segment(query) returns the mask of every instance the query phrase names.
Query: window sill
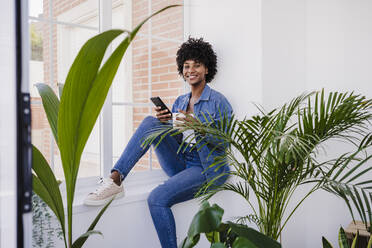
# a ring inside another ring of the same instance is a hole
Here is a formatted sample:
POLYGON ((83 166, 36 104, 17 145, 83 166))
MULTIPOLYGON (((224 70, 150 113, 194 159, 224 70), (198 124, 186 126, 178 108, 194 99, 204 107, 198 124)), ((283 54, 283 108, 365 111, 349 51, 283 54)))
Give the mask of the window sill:
MULTIPOLYGON (((126 180, 123 182, 124 186, 125 196, 121 198, 115 200, 111 203, 110 207, 123 205, 146 200, 150 192, 157 186, 166 180, 167 176, 161 171, 157 172, 153 172, 145 174, 139 176, 134 174, 128 176, 126 180)), ((84 183, 79 185, 79 181, 77 184, 73 206, 73 213, 76 214, 83 213, 100 210, 104 206, 87 206, 83 204, 84 199, 88 194, 96 189, 98 185, 98 178, 90 178, 89 180, 85 180, 84 183)), ((61 188, 62 198, 64 202, 64 206, 66 206, 66 199, 65 184, 63 183, 60 188, 61 188)))
MULTIPOLYGON (((158 184, 149 184, 149 185, 138 187, 140 186, 134 187, 126 187, 124 184, 125 196, 123 197, 115 200, 111 203, 110 207, 123 205, 133 203, 133 202, 144 201, 146 200, 149 194, 158 184)), ((95 187, 92 187, 91 190, 84 191, 80 191, 75 197, 74 203, 73 206, 74 206, 73 210, 74 214, 85 213, 91 211, 95 211, 99 210, 104 206, 87 206, 83 204, 83 201, 86 196, 89 192, 94 191, 95 187)))

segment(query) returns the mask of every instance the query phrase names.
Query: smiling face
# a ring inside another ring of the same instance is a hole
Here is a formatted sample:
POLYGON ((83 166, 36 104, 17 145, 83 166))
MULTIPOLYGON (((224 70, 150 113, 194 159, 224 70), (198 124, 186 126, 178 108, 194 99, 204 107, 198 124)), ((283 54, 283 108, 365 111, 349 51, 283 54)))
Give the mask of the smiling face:
POLYGON ((197 62, 193 60, 186 60, 183 65, 183 76, 186 81, 191 85, 189 86, 195 86, 202 83, 206 84, 206 74, 208 74, 208 69, 201 63, 197 62))

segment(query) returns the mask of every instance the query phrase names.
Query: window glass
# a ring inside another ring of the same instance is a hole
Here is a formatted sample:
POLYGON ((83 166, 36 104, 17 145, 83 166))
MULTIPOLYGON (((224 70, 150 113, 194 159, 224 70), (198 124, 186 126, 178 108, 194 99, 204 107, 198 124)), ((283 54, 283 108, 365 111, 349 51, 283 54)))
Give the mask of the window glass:
MULTIPOLYGON (((148 98, 159 95, 170 108, 177 96, 184 93, 184 82, 178 75, 175 64, 175 54, 183 39, 183 7, 167 10, 144 25, 128 49, 113 81, 112 94, 113 113, 112 118, 112 136, 113 151, 110 155, 115 163, 128 141, 145 116, 154 114, 152 110, 153 105, 148 98)), ((42 82, 50 85, 58 96, 58 83, 64 83, 70 67, 79 50, 86 40, 99 33, 99 2, 105 0, 31 0, 29 13, 31 58, 30 63, 30 90, 32 98, 32 134, 33 142, 42 152, 54 170, 58 178, 63 178, 63 171, 57 146, 54 141, 39 95, 33 84, 42 82)), ((112 27, 129 30, 133 29, 137 24, 152 13, 170 4, 183 4, 181 0, 112 0, 112 27)), ((79 177, 99 176, 102 165, 99 163, 105 155, 101 154, 100 137, 103 133, 98 120, 84 150, 82 157, 79 177)), ((155 155, 147 153, 136 165, 135 171, 143 171, 160 168, 155 155)), ((112 51, 123 40, 124 34, 113 42, 112 51)))
MULTIPOLYGON (((154 115, 153 106, 149 98, 152 96, 160 96, 170 109, 176 97, 184 93, 184 85, 183 81, 178 74, 176 64, 176 52, 183 39, 183 21, 182 8, 175 8, 160 14, 160 18, 154 18, 142 28, 132 43, 131 49, 122 65, 114 82, 113 93, 113 148, 113 160, 115 164, 129 139, 145 117, 149 115, 154 115), (176 22, 179 27, 173 28, 176 22), (154 35, 155 30, 158 35, 154 35)), ((142 20, 149 15, 149 5, 152 13, 169 4, 182 3, 182 1, 158 1, 139 0, 132 2, 132 29, 142 20)), ((134 169, 136 171, 143 171, 160 168, 155 153, 151 150, 151 157, 149 152, 138 162, 134 169)), ((113 27, 126 28, 125 14, 119 18, 113 10, 113 27)))
MULTIPOLYGON (((52 134, 43 108, 41 99, 35 86, 36 83, 43 83, 47 84, 59 95, 57 83, 64 83, 66 77, 69 69, 74 59, 84 42, 94 35, 98 34, 98 0, 92 0, 79 1, 71 0, 42 0, 38 1, 34 0, 30 2, 29 14, 30 46, 31 50, 30 59, 30 86, 32 117, 32 141, 35 146, 39 148, 59 179, 63 178, 63 171, 60 159, 59 151, 52 134)), ((79 177, 98 176, 100 172, 99 122, 98 121, 88 141, 82 156, 79 177)))
POLYGON ((32 125, 32 142, 42 153, 50 164, 52 157, 52 151, 51 146, 53 137, 42 105, 41 99, 35 86, 38 83, 45 83, 50 84, 50 76, 47 56, 45 47, 46 47, 48 40, 47 41, 49 27, 48 23, 31 20, 29 22, 30 46, 29 77, 30 82, 29 85, 29 89, 31 97, 32 125))
MULTIPOLYGON (((138 126, 134 124, 142 120, 142 116, 146 116, 150 114, 150 107, 138 107, 118 105, 116 107, 114 104, 113 109, 113 160, 114 164, 116 163, 130 139, 136 130, 138 126), (133 118, 139 119, 137 120, 133 118)), ((139 160, 133 169, 133 171, 144 171, 150 169, 150 160, 149 153, 147 153, 139 160)))

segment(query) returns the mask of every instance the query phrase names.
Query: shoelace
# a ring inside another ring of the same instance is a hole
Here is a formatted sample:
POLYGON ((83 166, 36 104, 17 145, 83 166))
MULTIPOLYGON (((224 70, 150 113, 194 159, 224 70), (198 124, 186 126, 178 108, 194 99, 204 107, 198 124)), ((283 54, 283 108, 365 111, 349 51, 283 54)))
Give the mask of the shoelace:
POLYGON ((99 183, 100 183, 99 187, 95 190, 94 194, 97 194, 98 195, 107 190, 107 188, 112 182, 112 181, 102 178, 101 177, 99 183))

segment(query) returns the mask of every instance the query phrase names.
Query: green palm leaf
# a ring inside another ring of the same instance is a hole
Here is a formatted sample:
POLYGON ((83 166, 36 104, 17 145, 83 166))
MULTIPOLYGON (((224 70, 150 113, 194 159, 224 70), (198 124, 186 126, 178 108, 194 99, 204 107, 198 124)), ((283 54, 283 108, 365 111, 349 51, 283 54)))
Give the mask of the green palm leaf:
MULTIPOLYGON (((93 83, 97 76, 99 67, 106 49, 113 39, 123 32, 119 30, 111 30, 98 35, 87 41, 80 51, 71 67, 68 75, 66 81, 62 95, 58 120, 58 135, 59 139, 58 143, 61 154, 62 163, 66 182, 67 199, 68 221, 68 239, 71 247, 72 237, 72 207, 74 196, 77 173, 82 152, 89 135, 96 120, 96 117, 93 113, 88 121, 82 122, 82 117, 86 111, 91 111, 91 107, 95 107, 99 112, 101 108, 95 104, 92 106, 87 105, 87 100, 93 87, 93 83)), ((96 96, 102 99, 97 99, 97 103, 101 102, 105 99, 107 92, 96 96)))
MULTIPOLYGON (((288 221, 301 204, 314 192, 321 188, 347 199, 346 203, 351 211, 353 205, 357 206, 357 210, 361 214, 369 211, 371 204, 361 205, 367 202, 372 181, 367 179, 361 180, 362 176, 371 171, 370 167, 366 166, 368 161, 359 158, 359 153, 346 153, 337 158, 326 161, 317 161, 317 156, 324 150, 323 143, 331 139, 337 139, 349 142, 357 147, 360 139, 359 150, 364 149, 372 142, 372 134, 367 134, 370 128, 372 101, 363 96, 352 93, 331 92, 327 96, 324 90, 300 95, 281 107, 267 112, 259 108, 260 114, 239 121, 234 115, 229 119, 220 114, 220 119, 203 122, 199 121, 185 124, 181 129, 175 130, 170 126, 166 126, 149 135, 144 144, 149 145, 159 137, 163 138, 173 132, 179 133, 189 129, 196 130, 198 134, 197 139, 198 144, 207 145, 221 145, 227 142, 226 151, 222 157, 215 157, 214 162, 209 166, 216 168, 227 163, 234 169, 228 174, 238 179, 215 188, 212 181, 201 188, 197 195, 204 199, 208 199, 218 192, 227 190, 239 194, 246 200, 254 214, 258 216, 261 222, 257 225, 262 232, 276 240, 288 221), (287 209, 294 193, 301 185, 312 183, 312 188, 295 204, 293 209, 287 209), (252 205, 251 195, 258 204, 252 205)), ((182 143, 183 152, 188 144, 182 143)))
POLYGON ((65 241, 67 247, 66 240, 65 221, 64 208, 61 195, 59 188, 59 185, 50 167, 46 160, 38 149, 33 145, 33 155, 32 153, 33 160, 32 162, 33 166, 33 170, 36 175, 33 175, 33 191, 47 204, 57 217, 57 218, 60 223, 63 234, 65 241))
POLYGON ((353 204, 360 217, 367 229, 371 227, 367 223, 372 221, 372 195, 371 191, 372 187, 372 180, 366 180, 362 178, 372 170, 372 167, 369 165, 372 155, 366 155, 363 157, 359 157, 360 154, 364 155, 367 148, 368 148, 372 145, 364 142, 369 138, 368 134, 362 141, 358 148, 358 150, 348 156, 345 154, 337 161, 324 178, 325 183, 322 188, 330 192, 335 194, 343 199, 347 205, 354 220, 353 208, 350 205, 353 204))
POLYGON ((66 181, 69 240, 69 245, 71 245, 72 233, 72 207, 78 170, 82 153, 86 143, 96 121, 114 77, 125 52, 139 30, 146 21, 153 16, 169 8, 180 5, 171 5, 155 13, 147 18, 136 27, 119 45, 112 54, 102 66, 101 65, 105 52, 111 41, 124 32, 123 30, 110 30, 102 33, 92 38, 85 43, 79 52, 70 69, 65 82, 61 99, 60 108, 58 118, 58 144, 60 149, 63 168, 66 181))
POLYGON ((57 126, 58 120, 59 104, 60 104, 58 99, 54 92, 49 85, 43 84, 44 83, 39 83, 35 85, 42 99, 43 107, 44 109, 50 126, 56 142, 58 145, 58 137, 57 126))

